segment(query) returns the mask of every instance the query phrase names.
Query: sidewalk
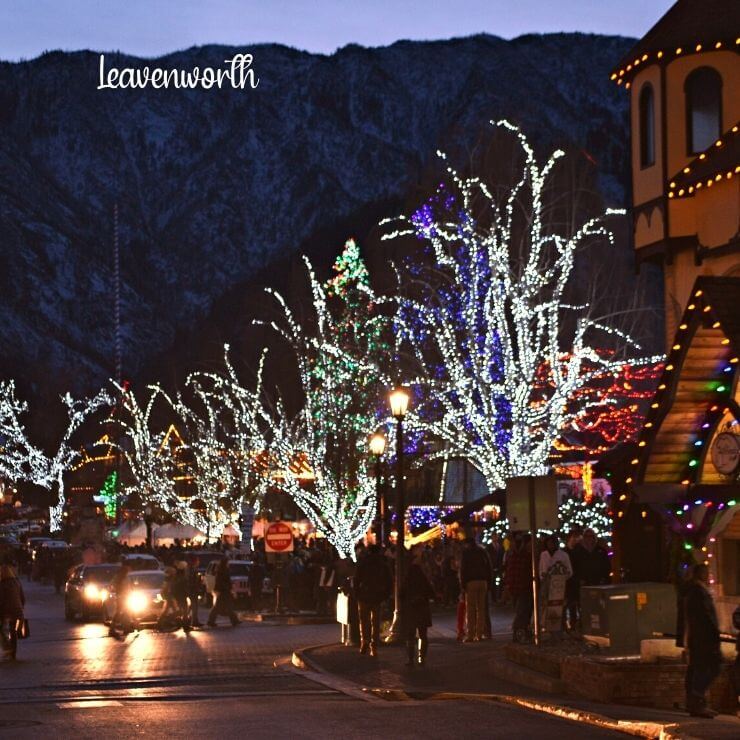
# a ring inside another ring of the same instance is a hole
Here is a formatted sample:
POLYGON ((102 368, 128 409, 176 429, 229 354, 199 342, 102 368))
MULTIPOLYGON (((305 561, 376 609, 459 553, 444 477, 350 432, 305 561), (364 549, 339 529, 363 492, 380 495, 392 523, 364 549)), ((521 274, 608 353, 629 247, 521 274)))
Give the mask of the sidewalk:
POLYGON ((427 665, 410 669, 405 666, 406 654, 402 646, 382 646, 376 659, 360 655, 357 647, 347 647, 337 644, 312 647, 296 652, 296 662, 323 673, 328 673, 385 699, 402 701, 462 698, 509 703, 531 710, 569 718, 579 722, 608 727, 633 735, 655 738, 740 738, 740 719, 724 714, 712 720, 692 719, 686 713, 584 701, 567 695, 554 684, 553 691, 529 688, 496 676, 492 667, 494 662, 503 658, 503 649, 510 639, 503 626, 508 624, 508 614, 496 616, 493 627, 494 639, 478 643, 458 643, 455 638, 455 619, 448 615, 435 615, 435 625, 430 632, 430 646, 427 665))

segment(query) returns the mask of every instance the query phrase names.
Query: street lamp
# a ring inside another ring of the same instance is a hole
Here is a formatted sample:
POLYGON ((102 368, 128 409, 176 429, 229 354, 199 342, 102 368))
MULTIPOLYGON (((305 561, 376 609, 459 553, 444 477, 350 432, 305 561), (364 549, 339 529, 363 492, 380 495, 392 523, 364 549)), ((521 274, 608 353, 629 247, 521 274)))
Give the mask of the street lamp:
POLYGON ((385 436, 381 433, 376 433, 370 439, 369 444, 370 452, 375 458, 376 495, 378 503, 378 523, 376 526, 376 539, 379 535, 379 542, 384 545, 386 542, 385 536, 386 524, 386 506, 385 497, 381 482, 381 459, 386 447, 386 441, 385 436))
POLYGON ((397 531, 395 567, 394 600, 394 610, 393 621, 386 642, 396 642, 403 641, 401 606, 401 588, 404 570, 405 503, 404 490, 403 447, 403 419, 407 412, 409 403, 409 393, 401 387, 397 387, 390 393, 389 400, 392 415, 397 420, 396 443, 396 507, 397 531))

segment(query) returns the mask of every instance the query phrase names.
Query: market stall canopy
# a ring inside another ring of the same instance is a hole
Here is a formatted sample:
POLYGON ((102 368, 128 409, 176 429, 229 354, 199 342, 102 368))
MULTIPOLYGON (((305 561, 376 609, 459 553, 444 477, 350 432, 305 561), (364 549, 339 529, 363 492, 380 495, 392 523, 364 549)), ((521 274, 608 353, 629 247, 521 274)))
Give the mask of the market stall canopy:
POLYGON ((205 541, 205 534, 192 525, 176 523, 171 523, 162 525, 156 529, 153 535, 153 540, 156 545, 169 545, 174 544, 175 540, 186 541, 196 540, 205 541))
MULTIPOLYGON (((129 546, 137 546, 146 544, 147 531, 145 522, 142 520, 131 520, 123 522, 118 528, 116 536, 114 534, 115 539, 121 544, 129 546)), ((155 524, 152 529, 156 528, 155 524)))

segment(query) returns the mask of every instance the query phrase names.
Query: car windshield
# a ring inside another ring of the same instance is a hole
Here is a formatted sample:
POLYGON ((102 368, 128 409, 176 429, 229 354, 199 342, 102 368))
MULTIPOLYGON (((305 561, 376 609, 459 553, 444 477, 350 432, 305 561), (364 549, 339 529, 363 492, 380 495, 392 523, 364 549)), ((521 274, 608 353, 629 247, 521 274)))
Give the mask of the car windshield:
POLYGON ((162 587, 164 579, 164 574, 158 571, 149 573, 141 574, 134 576, 128 576, 132 586, 147 589, 156 589, 162 587))
POLYGON ((87 582, 104 583, 109 583, 112 579, 120 567, 116 565, 102 567, 88 568, 84 571, 83 581, 87 582))
POLYGON ((231 576, 248 576, 249 572, 249 565, 242 563, 231 563, 229 566, 229 571, 231 576))

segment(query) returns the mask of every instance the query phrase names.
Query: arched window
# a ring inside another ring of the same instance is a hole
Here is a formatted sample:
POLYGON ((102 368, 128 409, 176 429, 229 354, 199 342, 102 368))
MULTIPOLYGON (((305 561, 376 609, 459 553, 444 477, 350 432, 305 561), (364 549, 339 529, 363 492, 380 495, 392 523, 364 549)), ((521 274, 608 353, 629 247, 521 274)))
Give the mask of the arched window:
POLYGON ((654 97, 652 86, 648 83, 643 86, 639 98, 639 130, 640 162, 642 168, 649 167, 655 163, 655 130, 654 97))
POLYGON ((706 149, 720 137, 722 130, 722 78, 715 69, 708 67, 702 67, 693 71, 687 78, 685 84, 687 125, 687 144, 688 154, 697 154, 706 149))

